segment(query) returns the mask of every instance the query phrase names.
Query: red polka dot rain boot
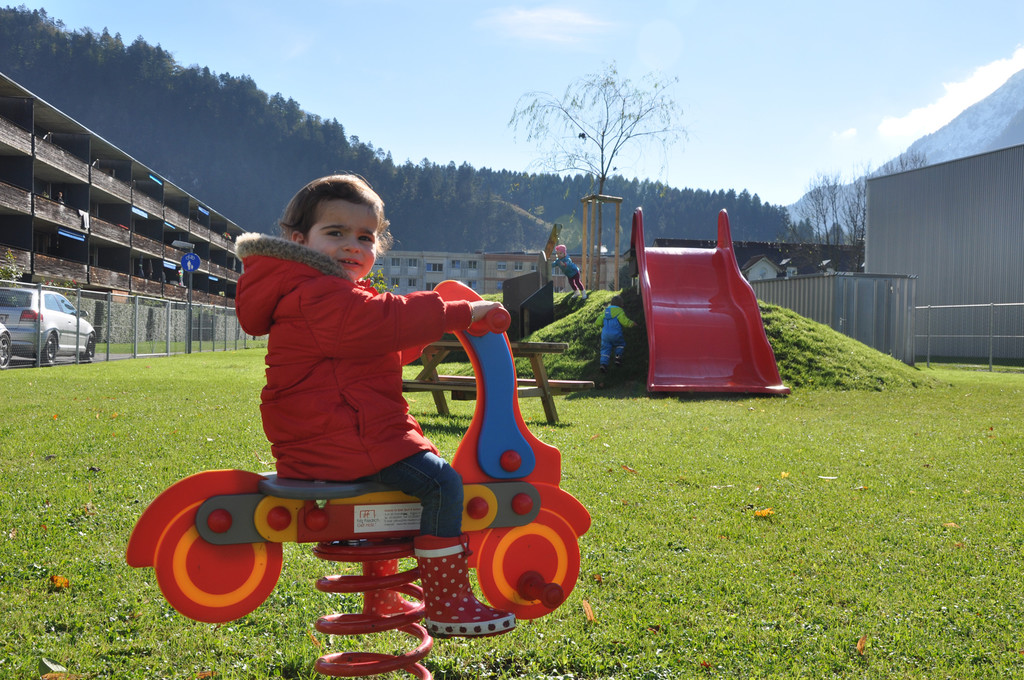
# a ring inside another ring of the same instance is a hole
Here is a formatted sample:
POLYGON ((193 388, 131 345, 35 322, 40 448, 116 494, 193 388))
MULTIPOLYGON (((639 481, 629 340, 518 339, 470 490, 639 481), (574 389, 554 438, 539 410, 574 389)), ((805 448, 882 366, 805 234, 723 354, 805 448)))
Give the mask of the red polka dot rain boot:
POLYGON ((494 609, 478 601, 472 591, 468 576, 468 538, 464 535, 460 537, 441 537, 422 535, 414 539, 415 555, 419 563, 421 584, 424 591, 426 613, 423 624, 432 635, 438 637, 466 637, 495 635, 511 631, 515 626, 515 614, 494 609))

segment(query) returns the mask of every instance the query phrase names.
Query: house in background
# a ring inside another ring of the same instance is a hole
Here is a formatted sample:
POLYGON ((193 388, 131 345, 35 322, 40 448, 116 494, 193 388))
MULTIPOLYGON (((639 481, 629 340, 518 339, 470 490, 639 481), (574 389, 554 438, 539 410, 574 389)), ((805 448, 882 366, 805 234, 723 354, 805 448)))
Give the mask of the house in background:
POLYGON ((374 266, 374 271, 380 271, 391 292, 398 294, 405 294, 416 291, 431 290, 441 281, 450 279, 460 281, 479 293, 483 293, 484 262, 482 253, 453 253, 433 251, 391 250, 378 258, 374 266))
POLYGON ((744 264, 740 266, 741 273, 749 281, 777 278, 787 276, 787 269, 780 264, 776 264, 769 256, 763 254, 752 257, 744 264))
MULTIPOLYGON (((862 247, 855 245, 834 245, 810 243, 754 242, 733 242, 733 250, 741 271, 748 281, 842 272, 863 272, 862 247)), ((702 240, 659 238, 654 241, 654 247, 700 248, 713 249, 718 243, 713 240, 702 240)))

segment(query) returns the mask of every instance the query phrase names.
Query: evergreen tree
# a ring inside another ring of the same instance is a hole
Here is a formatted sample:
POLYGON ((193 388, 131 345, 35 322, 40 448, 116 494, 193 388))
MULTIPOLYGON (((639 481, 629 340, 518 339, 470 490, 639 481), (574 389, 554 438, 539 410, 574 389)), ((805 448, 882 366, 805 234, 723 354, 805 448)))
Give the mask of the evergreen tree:
MULTIPOLYGON (((312 178, 340 170, 363 175, 384 197, 398 248, 461 251, 538 250, 544 246, 553 222, 564 224, 566 236, 580 233, 581 198, 595 190, 586 174, 537 174, 450 164, 441 166, 428 160, 395 164, 392 153, 347 134, 342 122, 305 112, 297 101, 281 93, 267 94, 248 76, 219 75, 206 66, 181 66, 161 45, 151 46, 141 36, 127 44, 120 35, 86 29, 71 31, 43 10, 0 8, 0 71, 249 231, 276 233, 281 210, 294 192, 312 178)), ((730 210, 736 240, 776 240, 800 231, 791 226, 786 208, 767 204, 749 191, 678 189, 656 182, 610 175, 603 192, 623 198, 622 229, 627 234, 633 207, 644 206, 647 237, 714 239, 719 209, 730 210)))

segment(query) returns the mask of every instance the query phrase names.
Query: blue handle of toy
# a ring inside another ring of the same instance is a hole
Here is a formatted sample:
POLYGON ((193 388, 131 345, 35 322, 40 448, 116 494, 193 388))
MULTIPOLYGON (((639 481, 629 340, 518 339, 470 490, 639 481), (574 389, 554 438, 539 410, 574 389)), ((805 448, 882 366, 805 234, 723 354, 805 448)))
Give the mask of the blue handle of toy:
POLYGON ((515 417, 516 409, 517 385, 515 368, 505 335, 497 333, 488 333, 482 336, 466 335, 465 339, 478 359, 479 372, 477 376, 478 400, 482 400, 483 413, 479 439, 477 446, 477 459, 481 469, 488 475, 496 479, 514 479, 526 477, 533 471, 535 464, 534 452, 519 428, 515 417), (502 465, 502 457, 509 451, 513 451, 519 455, 518 465, 513 469, 505 469, 502 465))

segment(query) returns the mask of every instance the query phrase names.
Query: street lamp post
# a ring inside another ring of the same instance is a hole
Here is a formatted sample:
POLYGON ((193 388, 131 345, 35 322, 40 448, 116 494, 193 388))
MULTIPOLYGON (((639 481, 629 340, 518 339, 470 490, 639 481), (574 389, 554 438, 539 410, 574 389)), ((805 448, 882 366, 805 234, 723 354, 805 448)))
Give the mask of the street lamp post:
POLYGON ((186 353, 191 355, 192 349, 193 321, 192 304, 192 272, 198 265, 194 262, 199 259, 194 253, 194 244, 190 242, 176 240, 171 243, 172 247, 188 252, 181 260, 182 267, 187 273, 187 304, 186 343, 186 353))

